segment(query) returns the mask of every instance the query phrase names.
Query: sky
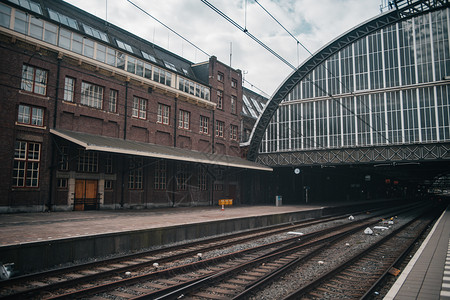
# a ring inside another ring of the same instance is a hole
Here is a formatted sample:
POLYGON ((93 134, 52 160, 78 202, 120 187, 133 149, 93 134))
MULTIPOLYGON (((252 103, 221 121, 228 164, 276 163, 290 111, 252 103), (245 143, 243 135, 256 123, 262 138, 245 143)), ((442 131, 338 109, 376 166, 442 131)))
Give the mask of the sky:
MULTIPOLYGON (((200 0, 65 0, 65 1, 174 53, 194 63, 206 62, 213 54, 220 61, 242 71, 244 79, 244 86, 268 97, 272 95, 287 77, 292 73, 293 69, 261 46, 200 0), (190 42, 185 41, 134 6, 136 5, 190 42), (190 44, 197 46, 201 51, 190 44)), ((371 18, 380 14, 381 0, 256 0, 209 0, 208 2, 225 14, 242 28, 246 28, 250 33, 291 64, 296 67, 310 57, 309 52, 314 53, 340 35, 371 18), (262 6, 290 32, 288 33, 261 7, 262 6), (294 36, 301 44, 296 41, 290 34, 294 36)))

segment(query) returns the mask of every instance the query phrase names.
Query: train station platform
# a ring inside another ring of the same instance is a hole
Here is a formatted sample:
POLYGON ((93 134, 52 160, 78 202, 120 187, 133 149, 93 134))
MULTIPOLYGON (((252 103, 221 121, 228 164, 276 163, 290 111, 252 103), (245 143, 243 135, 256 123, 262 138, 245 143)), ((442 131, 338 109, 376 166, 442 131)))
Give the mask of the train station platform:
POLYGON ((446 211, 442 214, 439 220, 435 224, 425 240, 392 287, 383 300, 408 300, 412 299, 423 300, 439 299, 444 300, 450 300, 450 207, 447 207, 446 211))
MULTIPOLYGON (((80 263, 94 259, 100 259, 108 256, 125 254, 151 248, 245 230, 323 216, 344 211, 346 206, 354 204, 330 206, 315 205, 281 206, 270 205, 264 206, 225 206, 223 210, 221 206, 193 207, 171 207, 165 208, 110 210, 6 214, 0 214, 0 262, 5 263, 13 263, 17 273, 23 274, 51 268, 58 268, 73 262, 80 263)), ((376 206, 376 202, 364 204, 376 206)))

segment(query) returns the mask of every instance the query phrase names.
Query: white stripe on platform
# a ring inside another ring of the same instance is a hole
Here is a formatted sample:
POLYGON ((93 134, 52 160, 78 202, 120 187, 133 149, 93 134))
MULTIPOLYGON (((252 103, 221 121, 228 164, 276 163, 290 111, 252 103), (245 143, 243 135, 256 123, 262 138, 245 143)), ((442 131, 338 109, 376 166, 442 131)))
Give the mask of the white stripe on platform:
POLYGON ((422 244, 416 252, 399 277, 383 299, 388 300, 394 299, 410 272, 412 268, 424 250, 426 246, 431 238, 446 212, 445 210, 434 225, 431 230, 422 244))
POLYGON ((450 288, 450 283, 443 283, 442 286, 444 288, 450 288))
POLYGON ((441 291, 440 294, 442 296, 450 297, 450 291, 441 291))

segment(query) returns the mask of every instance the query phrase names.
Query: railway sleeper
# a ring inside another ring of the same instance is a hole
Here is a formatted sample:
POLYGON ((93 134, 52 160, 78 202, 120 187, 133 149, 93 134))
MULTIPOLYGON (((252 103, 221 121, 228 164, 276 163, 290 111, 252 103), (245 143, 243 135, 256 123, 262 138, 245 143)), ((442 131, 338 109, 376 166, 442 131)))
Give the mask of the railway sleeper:
POLYGON ((200 297, 207 299, 217 299, 219 300, 226 299, 228 298, 218 295, 211 294, 204 292, 198 292, 200 293, 196 293, 195 296, 200 297))

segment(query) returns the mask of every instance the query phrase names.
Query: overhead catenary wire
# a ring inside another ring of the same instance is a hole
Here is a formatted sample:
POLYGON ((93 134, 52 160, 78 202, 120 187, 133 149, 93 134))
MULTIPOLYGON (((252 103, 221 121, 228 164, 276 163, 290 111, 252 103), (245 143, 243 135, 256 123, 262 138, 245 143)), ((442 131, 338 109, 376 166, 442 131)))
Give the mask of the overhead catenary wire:
POLYGON ((150 17, 156 21, 171 32, 173 33, 185 41, 204 54, 209 57, 211 57, 211 55, 207 53, 207 52, 203 50, 183 36, 163 23, 145 10, 130 0, 127 0, 127 1, 145 14, 150 17))
POLYGON ((248 29, 243 27, 229 17, 219 9, 206 0, 201 0, 203 3, 209 7, 218 14, 237 28, 243 32, 251 38, 261 46, 272 54, 288 66, 294 70, 296 69, 295 66, 294 66, 280 55, 265 44, 248 31, 248 29))

